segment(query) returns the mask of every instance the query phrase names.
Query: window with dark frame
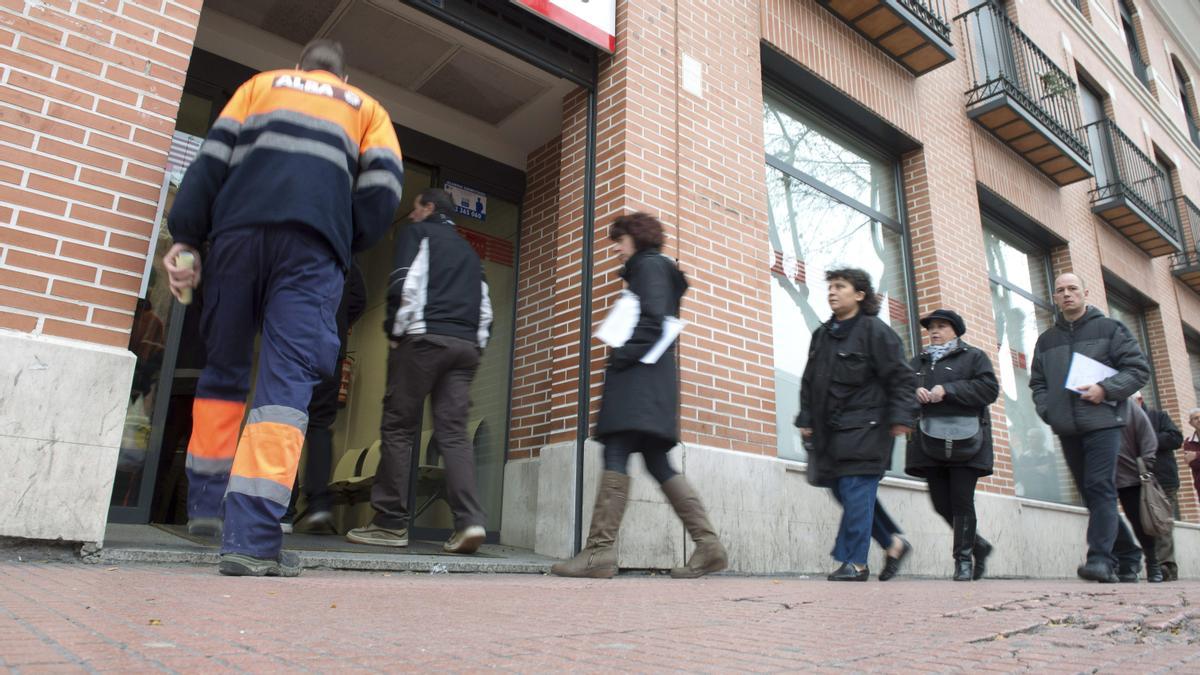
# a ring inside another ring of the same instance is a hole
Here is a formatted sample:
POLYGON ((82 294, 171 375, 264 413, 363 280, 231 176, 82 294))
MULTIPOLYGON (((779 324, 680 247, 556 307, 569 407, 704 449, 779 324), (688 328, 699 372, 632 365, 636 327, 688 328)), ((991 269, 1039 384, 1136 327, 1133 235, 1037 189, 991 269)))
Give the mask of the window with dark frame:
POLYGON ((1157 382, 1150 344, 1145 305, 1122 292, 1109 286, 1105 289, 1108 295, 1109 316, 1122 322, 1131 331, 1138 343, 1149 365, 1150 379, 1142 390, 1147 406, 1156 409, 1161 409, 1157 386, 1157 382))
MULTIPOLYGON (((1016 495, 1024 498, 1077 505, 1081 501, 1063 457, 1057 437, 1037 414, 1029 384, 1035 345, 1040 334, 1053 325, 1056 317, 1052 300, 1052 276, 1049 249, 1022 233, 1020 226, 985 208, 983 212, 984 242, 995 323, 999 366, 998 371, 1005 412, 1004 421, 1012 463, 1016 495)), ((1001 420, 993 420, 994 429, 1001 420)))
MULTIPOLYGON (((883 305, 879 316, 899 334, 908 354, 912 354, 916 340, 907 229, 904 221, 899 159, 895 154, 878 147, 867 138, 786 93, 770 87, 764 93, 763 113, 768 186, 768 252, 765 260, 771 267, 778 457, 802 461, 808 458, 793 420, 798 410, 798 393, 812 331, 829 318, 824 272, 833 267, 858 266, 870 274, 883 305)), ((904 444, 899 440, 893 455, 893 468, 903 471, 904 444)))
POLYGON ((1194 399, 1200 407, 1200 333, 1193 333, 1192 331, 1185 329, 1185 341, 1189 364, 1192 385, 1194 389, 1194 399))
POLYGON ((1130 55, 1132 68, 1139 81, 1148 89, 1150 84, 1147 61, 1142 57, 1137 38, 1134 20, 1134 12, 1128 0, 1119 0, 1120 19, 1130 55))
POLYGON ((1197 127, 1195 116, 1194 93, 1191 87, 1190 79, 1177 60, 1173 59, 1172 65, 1189 135, 1194 145, 1200 148, 1200 131, 1197 127))

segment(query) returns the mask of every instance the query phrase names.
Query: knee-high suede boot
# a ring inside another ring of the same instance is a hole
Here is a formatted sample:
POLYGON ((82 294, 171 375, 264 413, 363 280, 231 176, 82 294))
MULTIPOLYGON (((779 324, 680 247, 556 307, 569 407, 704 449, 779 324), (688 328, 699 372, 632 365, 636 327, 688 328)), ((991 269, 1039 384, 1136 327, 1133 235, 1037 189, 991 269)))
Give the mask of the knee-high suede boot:
POLYGON ((616 539, 627 503, 630 481, 629 475, 605 470, 601 476, 586 546, 574 558, 552 565, 551 572, 556 575, 570 577, 611 578, 618 573, 616 539))
POLYGON ((664 493, 695 543, 695 549, 685 566, 671 569, 672 578, 695 578, 725 569, 728 564, 727 554, 708 518, 702 503, 688 481, 681 475, 677 475, 661 485, 664 493))

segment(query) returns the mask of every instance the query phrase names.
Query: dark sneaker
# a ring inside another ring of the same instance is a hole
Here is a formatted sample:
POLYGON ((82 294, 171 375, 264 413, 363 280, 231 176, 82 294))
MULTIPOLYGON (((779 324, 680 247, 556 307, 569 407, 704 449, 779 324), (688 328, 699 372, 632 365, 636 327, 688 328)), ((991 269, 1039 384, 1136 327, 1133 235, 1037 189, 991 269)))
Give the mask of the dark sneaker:
POLYGON ((1095 562, 1082 565, 1077 568, 1077 574, 1080 578, 1091 581, 1096 581, 1102 583, 1117 583, 1118 578, 1109 565, 1103 563, 1095 562))
POLYGON ((486 531, 482 526, 472 525, 460 531, 455 531, 451 537, 443 546, 443 550, 450 553, 471 554, 477 551, 484 541, 486 537, 486 531))
POLYGON ((189 519, 187 526, 188 533, 193 536, 204 537, 210 537, 216 539, 220 539, 222 535, 223 525, 221 518, 215 517, 197 517, 189 519))
POLYGON ((265 576, 288 577, 298 577, 301 573, 301 566, 299 557, 296 553, 289 551, 281 551, 277 559, 265 559, 238 553, 221 553, 218 569, 220 574, 228 576, 249 576, 260 577, 265 576))
POLYGON ((346 535, 347 540, 354 543, 394 547, 407 547, 409 541, 407 528, 395 529, 385 528, 371 523, 366 526, 350 530, 346 535))
POLYGON ((317 534, 336 534, 332 513, 328 510, 307 511, 305 515, 295 522, 295 531, 304 533, 317 534))

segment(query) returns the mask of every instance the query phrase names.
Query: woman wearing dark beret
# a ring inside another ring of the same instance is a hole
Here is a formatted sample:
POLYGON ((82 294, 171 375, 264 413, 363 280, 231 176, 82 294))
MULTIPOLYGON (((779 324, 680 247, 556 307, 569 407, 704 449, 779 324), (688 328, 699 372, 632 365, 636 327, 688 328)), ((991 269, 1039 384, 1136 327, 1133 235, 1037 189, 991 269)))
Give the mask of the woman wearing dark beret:
POLYGON ((965 322, 957 312, 939 308, 919 321, 929 334, 929 346, 911 363, 918 376, 917 398, 921 406, 921 420, 907 449, 906 473, 926 479, 934 509, 953 528, 953 557, 955 561, 954 581, 968 581, 981 578, 986 573, 986 561, 993 547, 977 533, 974 495, 977 479, 993 472, 993 451, 989 407, 998 397, 999 387, 989 356, 961 339, 966 330, 965 322))

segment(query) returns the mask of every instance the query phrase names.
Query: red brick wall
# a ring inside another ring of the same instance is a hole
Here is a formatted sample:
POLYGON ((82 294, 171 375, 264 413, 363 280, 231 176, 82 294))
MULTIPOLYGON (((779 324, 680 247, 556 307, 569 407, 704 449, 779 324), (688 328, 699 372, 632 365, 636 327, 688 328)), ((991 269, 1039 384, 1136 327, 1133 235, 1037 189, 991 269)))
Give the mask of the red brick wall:
POLYGON ((199 16, 201 0, 43 0, 39 2, 0 0, 0 327, 79 339, 119 347, 126 346, 143 272, 171 134, 199 16))
POLYGON ((527 189, 522 205, 522 229, 519 263, 513 375, 512 420, 510 433, 509 458, 515 459, 535 456, 546 442, 549 429, 552 377, 551 356, 557 318, 554 312, 554 287, 558 272, 557 233, 559 186, 562 140, 560 136, 530 154, 526 167, 527 189))

